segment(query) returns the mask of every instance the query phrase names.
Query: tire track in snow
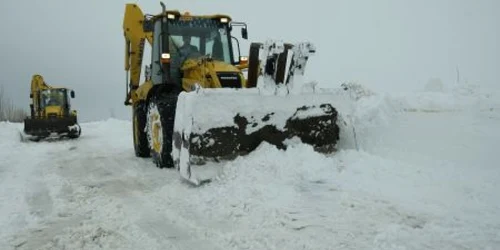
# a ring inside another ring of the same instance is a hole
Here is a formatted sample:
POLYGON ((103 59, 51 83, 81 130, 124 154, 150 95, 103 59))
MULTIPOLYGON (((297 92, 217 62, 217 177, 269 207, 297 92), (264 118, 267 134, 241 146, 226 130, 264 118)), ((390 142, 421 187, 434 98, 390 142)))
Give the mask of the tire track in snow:
POLYGON ((19 130, 22 129, 22 124, 0 123, 0 159, 1 178, 0 182, 2 186, 0 190, 0 223, 0 244, 5 246, 0 249, 8 249, 9 245, 9 239, 15 234, 28 227, 36 227, 37 224, 42 223, 53 215, 54 206, 53 199, 45 182, 43 176, 44 167, 42 163, 54 149, 52 148, 53 144, 28 142, 22 143, 19 137, 19 130))
MULTIPOLYGON (((149 159, 134 158, 130 143, 123 147, 116 145, 116 141, 112 141, 94 138, 94 140, 81 140, 76 144, 60 143, 54 154, 59 156, 41 163, 52 170, 45 173, 45 181, 52 183, 50 193, 54 195, 57 216, 47 220, 44 224, 29 228, 18 234, 11 240, 11 245, 18 246, 18 249, 30 249, 34 246, 42 246, 42 249, 49 248, 78 248, 91 249, 103 246, 109 248, 132 249, 144 248, 151 249, 199 249, 201 245, 206 249, 221 249, 221 247, 213 244, 210 239, 197 235, 197 230, 187 225, 175 216, 176 209, 166 210, 162 207, 157 207, 155 203, 148 202, 150 195, 165 186, 175 189, 182 185, 175 172, 156 169, 149 159), (99 148, 107 148, 111 150, 100 151, 99 148)), ((161 201, 168 203, 168 198, 161 201)), ((92 136, 91 131, 86 131, 92 136)))
POLYGON ((26 197, 27 204, 29 205, 30 214, 34 216, 42 218, 50 216, 52 214, 53 206, 53 202, 48 190, 45 184, 40 182, 41 181, 37 181, 33 183, 36 188, 33 193, 26 197))
MULTIPOLYGON (((99 217, 112 225, 118 209, 120 215, 120 219, 124 220, 123 225, 129 227, 140 233, 146 244, 156 244, 158 250, 166 247, 170 249, 198 249, 201 244, 206 249, 221 249, 217 247, 210 247, 211 243, 203 240, 192 240, 198 237, 192 234, 193 229, 175 221, 176 217, 166 216, 175 214, 175 210, 166 210, 148 202, 151 198, 150 194, 155 193, 159 188, 168 184, 174 184, 168 186, 176 188, 175 183, 182 185, 177 181, 168 181, 169 177, 174 180, 174 176, 168 176, 169 173, 155 168, 149 160, 145 160, 125 157, 124 161, 115 159, 104 159, 97 156, 88 159, 81 166, 92 177, 85 180, 79 184, 93 187, 97 191, 94 195, 106 199, 110 199, 116 207, 111 214, 108 209, 96 208, 101 211, 99 217), (145 176, 136 175, 141 172, 145 173, 145 176), (151 171, 143 171, 149 167, 151 171), (128 165, 128 170, 122 167, 128 165), (147 241, 144 237, 151 238, 147 241), (103 172, 107 174, 98 174, 103 172)), ((77 180, 80 175, 79 171, 67 171, 62 168, 61 173, 65 178, 77 180)), ((119 231, 128 236, 132 231, 119 231)))

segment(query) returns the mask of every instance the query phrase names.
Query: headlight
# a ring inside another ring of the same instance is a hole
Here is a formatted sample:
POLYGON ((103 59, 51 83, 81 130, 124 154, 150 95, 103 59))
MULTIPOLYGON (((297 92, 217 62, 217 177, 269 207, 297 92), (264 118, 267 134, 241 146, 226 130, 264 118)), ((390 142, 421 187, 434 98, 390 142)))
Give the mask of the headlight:
POLYGON ((161 56, 161 63, 169 63, 170 61, 170 54, 168 53, 162 53, 161 56))

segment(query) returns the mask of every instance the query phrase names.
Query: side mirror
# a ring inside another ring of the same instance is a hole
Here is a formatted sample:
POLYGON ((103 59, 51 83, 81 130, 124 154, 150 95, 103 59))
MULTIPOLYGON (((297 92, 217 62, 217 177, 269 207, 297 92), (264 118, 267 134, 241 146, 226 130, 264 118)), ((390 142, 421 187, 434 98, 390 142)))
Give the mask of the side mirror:
POLYGON ((75 98, 75 93, 72 89, 70 93, 71 98, 75 98))
POLYGON ((241 31, 242 33, 242 38, 246 40, 247 38, 248 40, 248 32, 246 27, 243 27, 241 31))

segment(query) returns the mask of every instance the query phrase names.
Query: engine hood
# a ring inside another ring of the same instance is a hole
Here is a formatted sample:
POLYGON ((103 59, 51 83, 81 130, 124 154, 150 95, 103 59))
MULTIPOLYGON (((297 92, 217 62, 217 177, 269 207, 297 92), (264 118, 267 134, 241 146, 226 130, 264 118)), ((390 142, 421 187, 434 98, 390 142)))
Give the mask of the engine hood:
POLYGON ((235 66, 222 61, 204 58, 202 59, 188 59, 183 65, 181 69, 183 72, 183 88, 189 92, 194 84, 198 84, 204 88, 217 88, 226 87, 239 88, 246 87, 246 81, 240 69, 235 66))
POLYGON ((45 112, 46 116, 50 117, 51 116, 62 116, 63 114, 62 110, 63 111, 61 106, 46 106, 45 108, 45 112))

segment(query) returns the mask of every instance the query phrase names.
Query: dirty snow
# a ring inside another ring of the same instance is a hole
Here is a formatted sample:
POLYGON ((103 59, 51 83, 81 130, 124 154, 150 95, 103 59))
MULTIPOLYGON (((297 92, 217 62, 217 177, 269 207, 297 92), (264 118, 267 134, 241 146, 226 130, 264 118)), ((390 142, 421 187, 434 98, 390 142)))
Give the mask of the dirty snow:
POLYGON ((17 131, 23 124, 0 123, 0 249, 500 249, 500 173, 498 152, 500 137, 500 105, 498 93, 480 89, 476 86, 456 86, 451 89, 429 88, 417 93, 375 93, 357 85, 349 85, 354 101, 350 114, 343 114, 351 122, 352 130, 343 133, 339 152, 327 156, 316 153, 310 147, 293 144, 286 153, 266 144, 260 146, 254 153, 220 165, 222 172, 218 179, 209 184, 195 188, 181 181, 176 170, 157 169, 149 159, 135 158, 133 151, 130 122, 113 119, 82 124, 82 135, 79 140, 35 143, 20 143, 17 131))
POLYGON ((322 91, 318 90, 318 93, 305 93, 301 95, 289 94, 291 95, 280 95, 260 93, 256 88, 251 89, 226 89, 221 91, 210 89, 202 89, 197 92, 183 93, 179 98, 179 107, 192 111, 185 114, 175 114, 183 121, 178 123, 192 125, 192 132, 199 133, 203 133, 213 127, 234 126, 234 114, 238 113, 242 116, 248 119, 248 123, 253 125, 246 127, 246 133, 251 133, 256 131, 266 125, 273 125, 282 130, 286 124, 287 119, 294 115, 299 107, 308 106, 316 106, 308 112, 304 112, 300 117, 306 117, 319 114, 324 114, 324 110, 318 107, 322 104, 329 103, 341 112, 350 112, 350 103, 342 91, 322 91))

